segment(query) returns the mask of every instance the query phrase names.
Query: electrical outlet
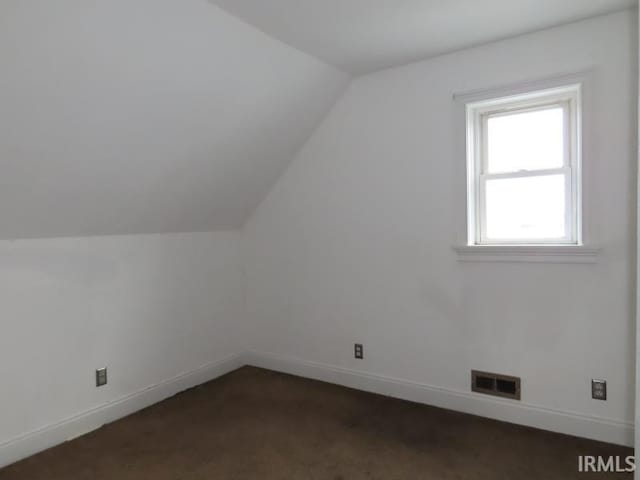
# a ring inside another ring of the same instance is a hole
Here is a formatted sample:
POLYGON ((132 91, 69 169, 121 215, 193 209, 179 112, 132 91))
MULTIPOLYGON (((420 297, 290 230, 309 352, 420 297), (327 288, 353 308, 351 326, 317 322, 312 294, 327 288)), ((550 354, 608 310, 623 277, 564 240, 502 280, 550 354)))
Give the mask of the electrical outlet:
POLYGON ((98 369, 96 371, 96 387, 98 387, 103 386, 107 384, 107 369, 105 366, 104 368, 98 369))
POLYGON ((599 400, 607 400, 607 388, 606 381, 604 380, 592 379, 591 386, 592 384, 592 398, 599 400))
POLYGON ((356 359, 363 359, 363 345, 361 344, 354 344, 354 355, 356 359))

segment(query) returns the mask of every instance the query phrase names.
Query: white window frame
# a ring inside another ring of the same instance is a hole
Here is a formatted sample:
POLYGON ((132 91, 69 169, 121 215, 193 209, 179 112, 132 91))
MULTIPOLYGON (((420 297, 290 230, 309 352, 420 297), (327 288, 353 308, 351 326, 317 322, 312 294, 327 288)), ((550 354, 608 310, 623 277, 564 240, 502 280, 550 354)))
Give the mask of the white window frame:
POLYGON ((582 231, 581 146, 582 89, 580 82, 568 85, 534 91, 526 93, 482 100, 466 104, 467 138, 467 233, 469 246, 541 246, 545 245, 578 246, 583 245, 582 231), (566 180, 565 219, 565 237, 561 239, 486 239, 486 230, 485 185, 488 180, 498 178, 517 178, 552 175, 563 174, 566 180), (528 170, 505 173, 487 173, 487 123, 489 118, 519 112, 540 110, 559 107, 563 109, 565 118, 565 148, 563 167, 541 170, 528 170))

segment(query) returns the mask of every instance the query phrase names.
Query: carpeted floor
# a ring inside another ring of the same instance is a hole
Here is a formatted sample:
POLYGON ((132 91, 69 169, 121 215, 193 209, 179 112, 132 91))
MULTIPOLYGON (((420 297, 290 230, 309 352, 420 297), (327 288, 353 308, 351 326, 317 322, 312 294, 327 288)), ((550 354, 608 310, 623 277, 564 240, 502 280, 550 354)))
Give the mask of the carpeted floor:
POLYGON ((37 455, 0 471, 0 480, 230 480, 241 479, 262 480, 275 479, 352 480, 365 479, 504 480, 553 479, 564 480, 589 478, 630 479, 632 474, 578 474, 577 455, 632 455, 631 449, 536 430, 366 393, 328 384, 249 367, 245 367, 219 379, 181 394, 87 435, 37 455))

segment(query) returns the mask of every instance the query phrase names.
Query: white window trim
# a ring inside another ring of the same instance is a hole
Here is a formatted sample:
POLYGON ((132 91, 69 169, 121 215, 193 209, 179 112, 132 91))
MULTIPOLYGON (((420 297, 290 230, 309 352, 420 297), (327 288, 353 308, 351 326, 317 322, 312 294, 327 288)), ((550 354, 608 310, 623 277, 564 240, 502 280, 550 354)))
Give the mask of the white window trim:
POLYGON ((512 245, 508 246, 488 245, 465 245, 463 246, 455 246, 454 249, 460 262, 512 262, 535 263, 596 263, 601 252, 601 248, 569 245, 512 245))
POLYGON ((459 195, 456 200, 460 214, 459 228, 453 248, 459 260, 464 262, 473 261, 576 263, 596 263, 601 253, 601 249, 594 245, 589 219, 586 215, 588 203, 588 181, 584 147, 585 137, 588 133, 588 116, 589 102, 583 94, 590 91, 592 69, 581 72, 568 74, 514 85, 497 87, 491 89, 453 94, 457 107, 460 136, 456 138, 456 150, 461 161, 456 163, 457 178, 454 190, 459 195), (575 85, 580 85, 580 92, 576 104, 577 120, 580 124, 573 122, 570 134, 574 136, 575 154, 576 163, 571 172, 571 180, 574 186, 571 199, 576 208, 574 236, 571 243, 558 244, 556 240, 547 244, 539 243, 479 244, 475 244, 475 238, 476 218, 477 212, 471 208, 470 193, 475 194, 475 182, 474 175, 468 175, 467 135, 468 131, 467 104, 479 106, 484 102, 496 105, 496 99, 503 99, 507 102, 512 102, 516 96, 534 99, 536 93, 547 95, 555 91, 560 94, 562 90, 575 85))
POLYGON ((466 105, 467 119, 467 133, 468 217, 468 245, 513 245, 522 244, 581 245, 580 210, 581 199, 580 190, 580 122, 581 86, 579 83, 556 88, 541 90, 521 95, 510 96, 470 103, 466 105), (565 237, 560 239, 528 239, 521 240, 503 239, 487 239, 486 234, 486 214, 484 189, 487 181, 496 178, 512 178, 547 175, 560 174, 566 178, 565 219, 565 237), (487 173, 487 124, 490 117, 516 112, 541 110, 553 107, 562 108, 565 116, 565 148, 563 166, 555 169, 494 174, 487 173))

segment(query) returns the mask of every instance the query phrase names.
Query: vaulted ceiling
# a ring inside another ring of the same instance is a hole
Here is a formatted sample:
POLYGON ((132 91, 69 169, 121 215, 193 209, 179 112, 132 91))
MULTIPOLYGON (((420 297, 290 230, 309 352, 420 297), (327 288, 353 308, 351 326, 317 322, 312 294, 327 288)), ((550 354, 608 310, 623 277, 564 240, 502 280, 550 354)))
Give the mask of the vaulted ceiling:
POLYGON ((240 227, 348 83, 347 75, 270 37, 203 0, 1 0, 0 5, 0 229, 0 238, 14 238, 214 230, 240 227))
POLYGON ((241 227, 350 82, 349 72, 359 73, 631 5, 632 0, 323 0, 1 0, 0 11, 0 238, 16 238, 222 230, 241 227))
POLYGON ((508 37, 554 26, 621 9, 637 4, 637 0, 210 0, 266 32, 290 44, 354 74, 365 73, 508 37))

